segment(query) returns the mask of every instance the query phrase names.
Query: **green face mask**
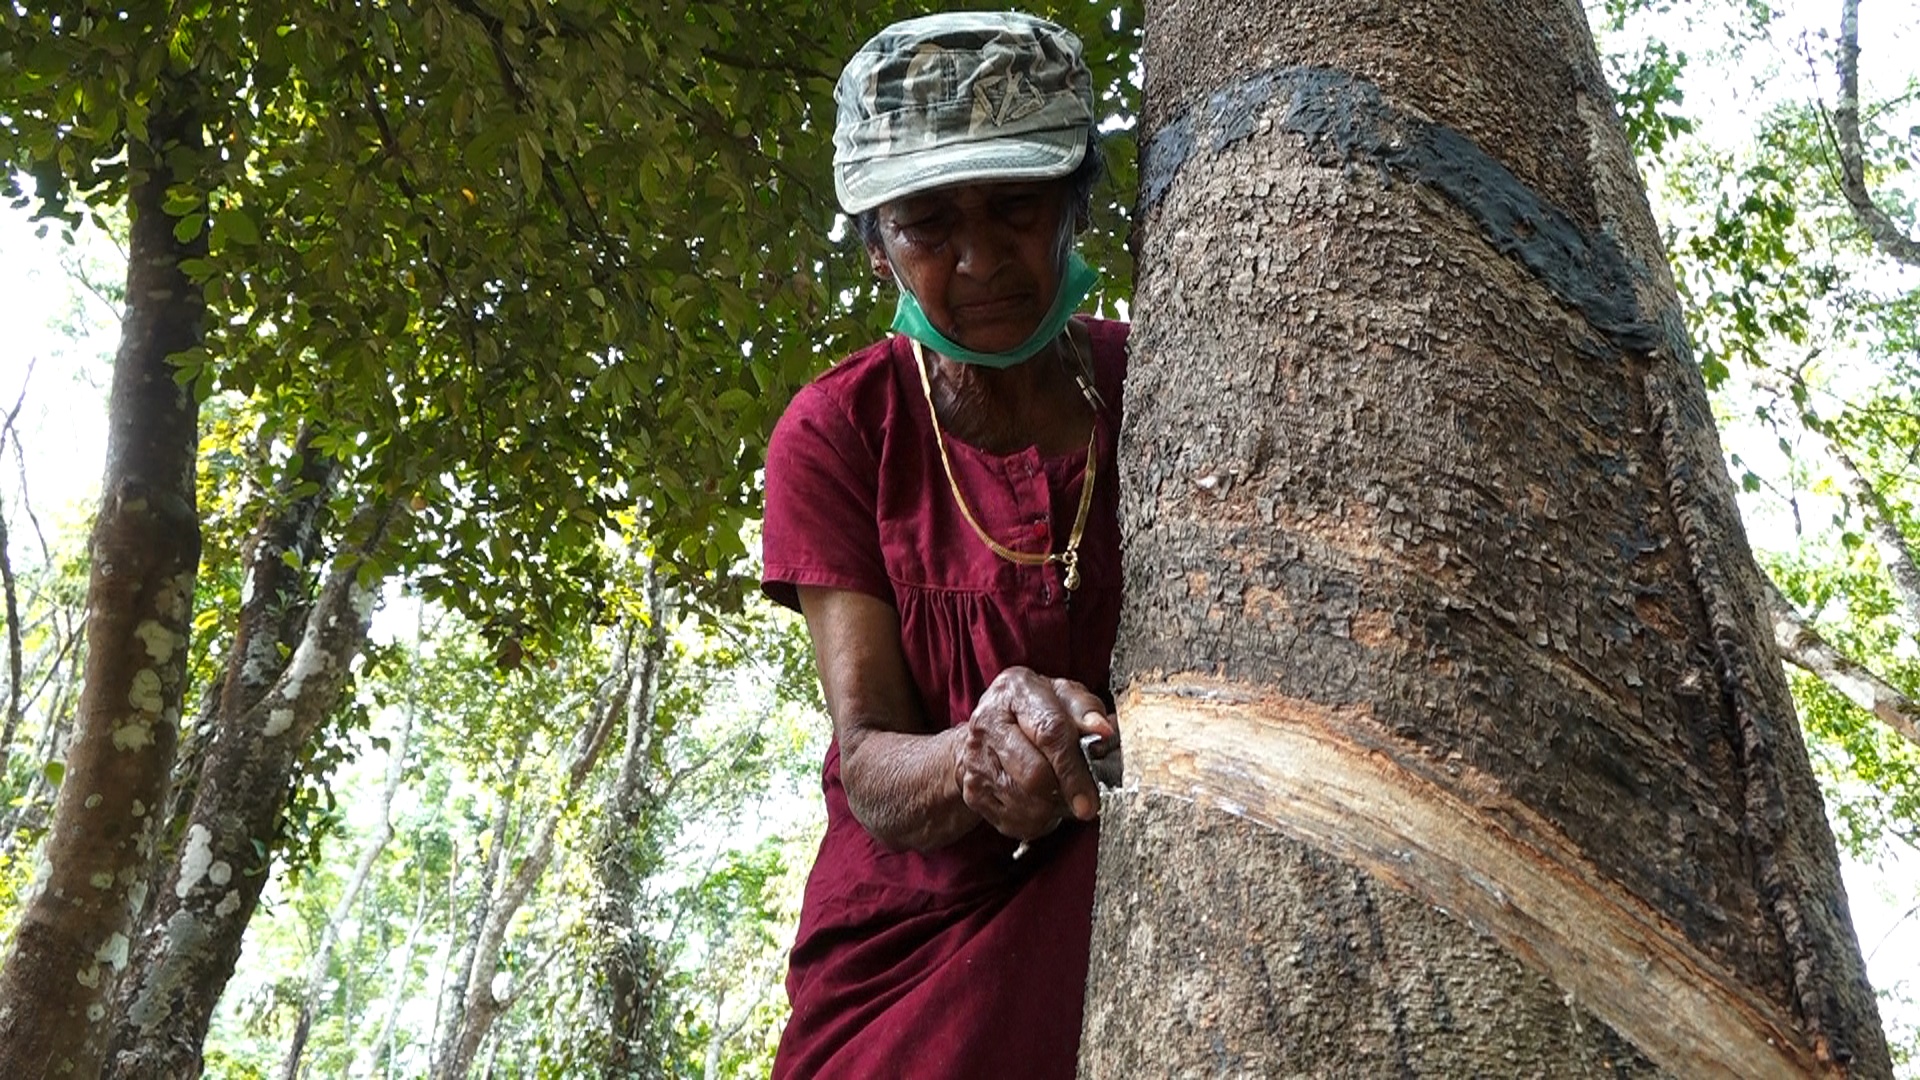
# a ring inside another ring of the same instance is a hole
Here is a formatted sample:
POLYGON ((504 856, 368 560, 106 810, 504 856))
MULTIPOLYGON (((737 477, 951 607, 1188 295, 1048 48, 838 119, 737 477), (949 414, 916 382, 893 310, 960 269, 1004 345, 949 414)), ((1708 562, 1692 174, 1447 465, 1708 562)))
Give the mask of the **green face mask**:
POLYGON ((968 349, 949 340, 930 323, 919 303, 907 289, 900 288, 893 329, 954 361, 1000 369, 1007 368, 1027 360, 1059 335, 1099 279, 1099 272, 1090 267, 1077 252, 1069 252, 1063 277, 1053 305, 1030 336, 1013 350, 997 353, 984 353, 968 349))

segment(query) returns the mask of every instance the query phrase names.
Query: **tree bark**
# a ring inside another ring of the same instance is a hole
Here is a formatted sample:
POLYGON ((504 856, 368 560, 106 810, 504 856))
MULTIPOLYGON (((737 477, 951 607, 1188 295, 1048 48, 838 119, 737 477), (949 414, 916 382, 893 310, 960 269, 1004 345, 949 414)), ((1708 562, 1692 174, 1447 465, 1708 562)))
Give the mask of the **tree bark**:
POLYGON ((1891 1067, 1839 882, 1835 852, 1759 604, 1761 591, 1652 221, 1578 2, 1454 4, 1259 0, 1224 6, 1173 2, 1147 12, 1138 285, 1122 469, 1128 600, 1116 664, 1129 780, 1104 817, 1081 1075, 1889 1076, 1891 1067))
MULTIPOLYGON (((0 592, 4 598, 8 679, 3 721, 0 725, 0 776, 6 775, 16 737, 24 717, 24 681, 25 675, 23 641, 24 633, 18 599, 17 584, 10 552, 10 539, 4 501, 0 501, 0 592)), ((4 451, 26 397, 25 382, 31 379, 33 365, 30 361, 19 398, 0 421, 0 451, 4 451)), ((21 488, 23 506, 26 499, 24 477, 21 488)))
POLYGON ((12 746, 24 715, 23 700, 24 661, 22 641, 23 635, 15 576, 11 560, 4 502, 0 502, 0 593, 4 599, 4 611, 0 613, 5 622, 7 662, 7 692, 3 712, 4 720, 0 722, 0 775, 4 775, 11 758, 12 746))
POLYGON ((86 662, 77 725, 44 853, 45 881, 28 905, 0 976, 0 1076, 91 1075, 99 1066, 110 1026, 100 1023, 119 970, 127 960, 131 916, 149 887, 151 859, 180 719, 200 536, 195 490, 198 408, 192 392, 178 383, 170 357, 201 342, 206 320, 202 292, 180 270, 181 261, 204 253, 204 237, 182 242, 164 208, 167 187, 177 182, 172 161, 192 159, 201 138, 194 117, 157 114, 148 122, 152 141, 129 146, 131 226, 126 306, 109 403, 109 437, 100 508, 91 533, 86 662))
POLYGON ((415 949, 431 915, 427 882, 423 875, 418 889, 414 918, 399 951, 399 958, 393 965, 394 978, 389 987, 384 1015, 378 1032, 368 1045, 371 1049, 368 1070, 363 1074, 355 1072, 350 1061, 347 1076, 390 1076, 393 1055, 392 1038, 399 1021, 401 1011, 408 999, 409 974, 415 949))
POLYGON ((202 1048, 214 1009, 238 959, 245 930, 266 882, 300 753, 340 703, 350 682, 349 664, 364 645, 375 598, 358 580, 359 560, 348 557, 333 567, 306 617, 298 643, 263 693, 234 698, 223 692, 215 734, 209 746, 179 852, 167 862, 160 889, 141 930, 134 966, 123 990, 105 1074, 135 1080, 200 1077, 202 1048))
MULTIPOLYGON (((497 993, 494 986, 510 924, 552 862, 556 835, 564 810, 573 803, 627 710, 628 695, 633 688, 631 672, 620 670, 609 677, 580 732, 554 805, 546 809, 535 826, 533 842, 518 866, 491 897, 473 951, 465 982, 455 1035, 435 1062, 433 1080, 458 1080, 468 1075, 481 1045, 495 1020, 509 1007, 519 992, 497 993)), ((505 837, 496 829, 496 843, 505 845, 505 837)))
POLYGON ((644 574, 650 625, 636 628, 639 655, 625 664, 630 681, 622 757, 613 788, 605 800, 606 816, 600 830, 592 864, 595 881, 592 914, 599 942, 593 960, 605 1023, 607 1050, 601 1074, 610 1080, 652 1076, 660 1071, 657 995, 663 973, 656 943, 638 928, 645 881, 660 863, 660 838, 656 832, 662 731, 655 709, 668 635, 667 589, 657 570, 650 565, 644 574))
POLYGON ((1920 241, 1908 236, 1874 200, 1865 176, 1863 141, 1859 124, 1859 57, 1858 0, 1842 0, 1842 12, 1838 43, 1836 68, 1840 85, 1838 101, 1832 115, 1834 135, 1840 158, 1840 187, 1852 215, 1877 250, 1908 266, 1920 266, 1920 241))
POLYGON ((1920 632, 1920 565, 1899 526, 1899 520, 1890 504, 1837 438, 1829 438, 1829 445, 1860 508, 1866 526, 1880 552, 1895 594, 1908 625, 1920 632))
POLYGON ((456 1052, 465 1020, 464 1001, 476 962, 478 943, 485 932, 509 847, 507 840, 514 802, 505 794, 513 790, 526 748, 519 747, 499 786, 501 794, 491 826, 491 840, 475 891, 477 900, 467 918, 470 929, 461 933, 456 876, 450 874, 448 884, 449 925, 448 960, 442 967, 440 985, 437 993, 430 1080, 443 1080, 460 1075, 448 1069, 456 1052))

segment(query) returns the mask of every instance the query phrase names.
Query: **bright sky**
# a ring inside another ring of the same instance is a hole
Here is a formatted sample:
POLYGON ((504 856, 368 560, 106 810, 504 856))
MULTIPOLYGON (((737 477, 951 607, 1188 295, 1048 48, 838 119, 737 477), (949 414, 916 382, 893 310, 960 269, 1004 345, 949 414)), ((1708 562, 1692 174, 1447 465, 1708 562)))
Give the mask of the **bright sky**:
POLYGON ((105 407, 113 351, 117 344, 117 310, 80 286, 71 270, 84 270, 90 280, 118 286, 124 274, 124 256, 95 230, 86 230, 73 248, 63 243, 54 228, 43 239, 21 211, 0 210, 0 338, 0 414, 20 405, 16 432, 8 435, 0 466, 0 495, 15 542, 15 558, 38 558, 37 543, 25 547, 31 525, 21 519, 22 451, 28 503, 54 543, 53 530, 83 520, 97 492, 106 447, 105 407))

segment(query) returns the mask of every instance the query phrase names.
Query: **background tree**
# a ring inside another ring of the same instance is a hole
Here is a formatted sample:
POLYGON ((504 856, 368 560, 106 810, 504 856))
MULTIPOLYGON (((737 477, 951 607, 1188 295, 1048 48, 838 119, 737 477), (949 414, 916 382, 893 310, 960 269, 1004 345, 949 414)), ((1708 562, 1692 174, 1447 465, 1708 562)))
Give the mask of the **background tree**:
MULTIPOLYGON (((75 5, 0 12, 0 50, 13 57, 0 157, 32 174, 43 212, 73 218, 133 196, 133 268, 175 278, 130 288, 123 381, 158 396, 113 415, 165 428, 177 461, 150 453, 109 455, 114 467, 156 469, 174 493, 126 499, 131 513, 167 513, 178 542, 105 513, 99 529, 158 556, 143 602, 168 597, 166 611, 125 614, 114 644, 96 636, 88 691, 121 702, 141 670, 160 680, 141 750, 116 749, 104 704, 84 708, 52 834, 50 889, 26 917, 1 991, 24 1071, 56 1053, 86 1072, 105 1050, 86 1034, 118 1031, 120 1066, 142 1075, 196 1072, 195 1048, 237 952, 302 754, 340 703, 374 584, 404 566, 427 591, 486 620, 505 658, 540 650, 552 627, 591 617, 597 530, 612 508, 637 505, 663 548, 689 569, 723 569, 738 555, 768 403, 813 366, 811 348, 783 347, 802 316, 816 346, 838 352, 826 301, 827 201, 796 198, 820 149, 805 121, 852 31, 774 8, 628 12, 593 3, 539 9, 435 4, 328 7, 135 5, 108 19, 75 5), (78 823, 138 821, 165 803, 173 726, 183 708, 196 515, 191 506, 197 401, 217 391, 255 399, 260 499, 241 559, 247 609, 232 612, 222 693, 210 699, 177 847, 156 864, 152 828, 118 845, 78 823), (89 1022, 127 960, 126 1025, 89 1022), (24 992, 34 976, 75 968, 71 1001, 24 992), (168 666, 148 668, 137 626, 165 629, 168 666), (93 789, 108 764, 120 769, 109 796, 93 789)), ((115 581, 134 583, 138 563, 122 561, 115 581)))
POLYGON ((1458 5, 1446 13, 1255 1, 1227 11, 1149 10, 1141 246, 1124 502, 1129 600, 1119 657, 1130 783, 1106 814, 1083 1069, 1093 1076, 1175 1071, 1472 1073, 1547 1070, 1636 1075, 1889 1075, 1890 1064, 1838 881, 1834 850, 1759 606, 1761 597, 1655 228, 1577 5, 1458 5))

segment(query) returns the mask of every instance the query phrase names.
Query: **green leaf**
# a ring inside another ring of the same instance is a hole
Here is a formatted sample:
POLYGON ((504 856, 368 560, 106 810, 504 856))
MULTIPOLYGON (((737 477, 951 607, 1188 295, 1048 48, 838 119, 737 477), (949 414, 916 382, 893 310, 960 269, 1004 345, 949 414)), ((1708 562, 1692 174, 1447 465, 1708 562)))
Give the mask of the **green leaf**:
POLYGON ((212 241, 215 246, 237 245, 247 247, 257 246, 260 241, 259 233, 252 219, 243 211, 237 208, 228 208, 218 212, 214 218, 212 241))
POLYGON ((530 203, 538 199, 544 182, 542 167, 543 150, 537 137, 531 131, 521 134, 516 143, 516 147, 519 175, 526 191, 526 201, 530 203))

